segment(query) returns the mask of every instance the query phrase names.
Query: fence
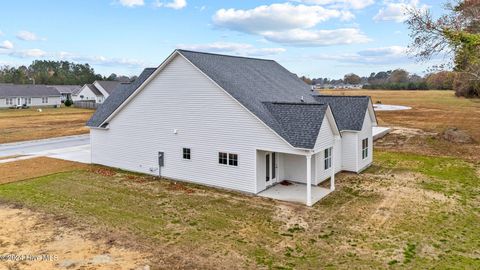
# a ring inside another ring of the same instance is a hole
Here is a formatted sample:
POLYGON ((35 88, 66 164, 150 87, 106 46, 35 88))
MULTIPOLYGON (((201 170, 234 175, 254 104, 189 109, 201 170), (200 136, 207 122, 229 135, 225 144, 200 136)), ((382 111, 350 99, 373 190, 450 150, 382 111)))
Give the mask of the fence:
POLYGON ((95 110, 96 109, 100 106, 100 104, 95 102, 96 101, 75 101, 74 104, 74 106, 78 108, 93 109, 95 110))

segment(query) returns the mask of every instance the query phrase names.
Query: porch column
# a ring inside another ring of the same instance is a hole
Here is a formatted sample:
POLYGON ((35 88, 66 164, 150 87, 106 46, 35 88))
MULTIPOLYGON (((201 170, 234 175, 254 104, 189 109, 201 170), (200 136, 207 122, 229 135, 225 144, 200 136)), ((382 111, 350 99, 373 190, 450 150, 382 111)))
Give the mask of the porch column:
POLYGON ((312 182, 311 169, 311 154, 307 154, 309 155, 306 155, 306 162, 307 162, 306 167, 307 173, 306 171, 307 181, 307 206, 312 206, 311 186, 312 182))

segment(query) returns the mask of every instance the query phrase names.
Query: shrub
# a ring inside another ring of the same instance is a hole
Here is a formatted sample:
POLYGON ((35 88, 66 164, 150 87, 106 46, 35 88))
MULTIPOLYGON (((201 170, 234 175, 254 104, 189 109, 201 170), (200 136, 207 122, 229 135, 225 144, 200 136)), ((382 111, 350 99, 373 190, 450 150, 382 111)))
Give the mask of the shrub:
POLYGON ((64 105, 67 107, 71 107, 69 106, 73 105, 73 101, 69 99, 68 99, 66 101, 65 99, 64 105))

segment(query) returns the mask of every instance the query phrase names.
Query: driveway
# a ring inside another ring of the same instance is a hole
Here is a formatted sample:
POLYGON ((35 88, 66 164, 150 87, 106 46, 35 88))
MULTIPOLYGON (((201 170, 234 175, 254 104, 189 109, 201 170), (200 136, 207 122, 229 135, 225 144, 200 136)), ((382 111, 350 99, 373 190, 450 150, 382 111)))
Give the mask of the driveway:
POLYGON ((91 163, 90 148, 90 139, 88 134, 82 135, 62 137, 31 141, 4 144, 0 144, 0 163, 4 163, 24 159, 32 158, 42 156, 50 157, 73 161, 85 163, 91 163))

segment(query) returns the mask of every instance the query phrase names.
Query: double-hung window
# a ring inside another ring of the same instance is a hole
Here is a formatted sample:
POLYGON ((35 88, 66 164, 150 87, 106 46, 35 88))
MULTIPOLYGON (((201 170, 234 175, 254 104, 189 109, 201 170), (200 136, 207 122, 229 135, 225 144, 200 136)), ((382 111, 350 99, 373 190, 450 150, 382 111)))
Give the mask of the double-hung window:
POLYGON ((191 158, 191 149, 189 148, 183 148, 183 159, 190 160, 191 158))
POLYGON ((331 168, 332 162, 332 149, 331 147, 324 150, 324 169, 326 170, 330 168, 331 168))
POLYGON ((223 152, 219 152, 219 164, 234 166, 238 166, 238 154, 228 153, 223 152))
POLYGON ((366 159, 368 156, 368 150, 369 146, 368 143, 368 138, 362 140, 362 159, 366 159))

